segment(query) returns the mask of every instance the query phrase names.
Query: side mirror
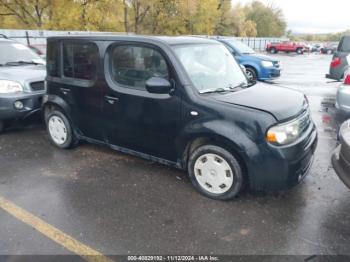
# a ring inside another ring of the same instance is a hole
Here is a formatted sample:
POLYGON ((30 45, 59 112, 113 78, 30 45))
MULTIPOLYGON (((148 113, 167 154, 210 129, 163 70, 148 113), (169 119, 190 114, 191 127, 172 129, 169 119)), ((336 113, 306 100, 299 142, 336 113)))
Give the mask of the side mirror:
POLYGON ((146 89, 149 93, 160 94, 169 94, 171 90, 171 83, 167 80, 163 78, 159 77, 152 77, 146 81, 146 89))

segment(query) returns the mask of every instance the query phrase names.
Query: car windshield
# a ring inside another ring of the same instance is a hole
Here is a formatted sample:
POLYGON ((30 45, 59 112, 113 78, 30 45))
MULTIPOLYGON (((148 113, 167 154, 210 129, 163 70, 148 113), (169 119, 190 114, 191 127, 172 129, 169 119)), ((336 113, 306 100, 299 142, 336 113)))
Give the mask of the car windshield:
POLYGON ((29 48, 26 46, 19 43, 9 42, 0 42, 0 65, 3 66, 7 65, 24 64, 29 64, 33 63, 40 64, 44 64, 45 62, 35 53, 29 48))
POLYGON ((241 87, 247 85, 247 79, 242 70, 228 50, 222 44, 203 44, 201 45, 183 45, 175 46, 175 51, 177 55, 187 72, 196 89, 201 93, 217 92, 222 91, 227 91, 235 89, 237 87, 241 87))
POLYGON ((253 54, 256 52, 252 49, 247 45, 242 42, 233 40, 225 40, 226 42, 234 48, 240 53, 245 54, 253 54))

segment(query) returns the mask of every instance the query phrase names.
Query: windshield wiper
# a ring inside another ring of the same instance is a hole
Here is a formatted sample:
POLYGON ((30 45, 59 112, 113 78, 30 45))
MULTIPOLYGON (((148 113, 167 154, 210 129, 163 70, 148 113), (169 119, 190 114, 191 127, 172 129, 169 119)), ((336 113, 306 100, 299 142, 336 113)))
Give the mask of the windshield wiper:
POLYGON ((250 85, 246 82, 242 82, 240 83, 236 86, 231 89, 241 88, 245 88, 249 86, 250 85))
POLYGON ((42 63, 40 63, 32 61, 10 61, 12 62, 8 62, 4 65, 10 65, 8 66, 15 65, 45 65, 42 63))
POLYGON ((229 89, 219 88, 216 89, 212 89, 206 90, 200 92, 201 94, 208 93, 219 93, 231 91, 229 89))

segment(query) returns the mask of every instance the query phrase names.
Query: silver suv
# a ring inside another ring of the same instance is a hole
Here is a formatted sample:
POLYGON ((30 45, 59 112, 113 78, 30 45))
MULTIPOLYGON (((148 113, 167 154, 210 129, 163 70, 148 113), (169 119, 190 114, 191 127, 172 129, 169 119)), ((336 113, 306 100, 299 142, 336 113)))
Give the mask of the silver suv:
POLYGON ((45 61, 28 47, 15 41, 9 39, 5 38, 0 38, 0 132, 11 122, 15 120, 20 120, 26 118, 39 111, 40 112, 42 97, 45 92, 44 80, 46 75, 45 61))

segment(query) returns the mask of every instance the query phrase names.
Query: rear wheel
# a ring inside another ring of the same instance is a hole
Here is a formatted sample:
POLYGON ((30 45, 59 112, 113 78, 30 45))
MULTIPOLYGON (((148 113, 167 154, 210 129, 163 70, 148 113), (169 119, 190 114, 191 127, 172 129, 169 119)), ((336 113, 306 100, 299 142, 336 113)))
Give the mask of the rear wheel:
POLYGON ((70 122, 62 112, 55 110, 53 111, 48 113, 46 117, 47 133, 48 131, 49 137, 49 138, 52 144, 59 148, 65 149, 73 147, 77 142, 77 140, 73 132, 70 122))
POLYGON ((303 52, 302 48, 297 48, 296 53, 299 54, 303 54, 303 52))
POLYGON ((193 185, 199 192, 208 197, 219 200, 228 200, 237 196, 241 189, 243 184, 243 176, 241 167, 237 159, 229 152, 221 147, 213 145, 205 145, 198 148, 191 154, 188 165, 188 170, 189 176, 193 185))

